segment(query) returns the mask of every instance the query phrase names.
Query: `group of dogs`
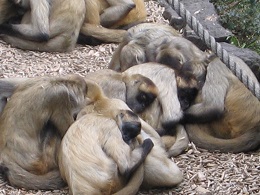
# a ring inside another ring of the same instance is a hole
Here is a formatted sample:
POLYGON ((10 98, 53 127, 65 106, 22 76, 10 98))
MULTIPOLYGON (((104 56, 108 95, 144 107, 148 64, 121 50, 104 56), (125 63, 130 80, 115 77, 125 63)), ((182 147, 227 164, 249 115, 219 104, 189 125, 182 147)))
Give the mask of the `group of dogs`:
MULTIPOLYGON (((4 33, 3 39, 19 48, 46 51, 67 51, 73 48, 78 39, 96 44, 103 41, 114 42, 111 35, 116 35, 119 45, 112 57, 107 69, 99 70, 85 76, 71 75, 55 77, 13 78, 0 79, 0 170, 6 180, 13 186, 29 189, 60 189, 67 184, 71 194, 136 194, 140 188, 173 187, 179 184, 183 179, 182 172, 170 158, 185 152, 190 141, 199 147, 210 151, 229 152, 235 153, 252 151, 260 147, 260 102, 232 73, 214 54, 199 49, 191 42, 183 37, 169 25, 146 23, 137 24, 127 30, 114 29, 115 21, 124 21, 121 16, 114 16, 115 9, 121 13, 137 9, 142 1, 135 1, 136 7, 131 0, 84 1, 75 5, 71 0, 59 1, 38 0, 37 5, 32 1, 20 0, 3 1, 15 12, 1 12, 0 22, 11 13, 15 16, 20 12, 24 13, 21 24, 10 24, 17 19, 8 19, 0 27, 0 33, 4 33), (57 44, 57 40, 65 39, 69 37, 56 31, 58 26, 65 34, 61 19, 65 19, 68 29, 68 21, 73 22, 69 10, 74 13, 73 8, 79 6, 85 9, 85 22, 78 30, 69 32, 75 35, 73 45, 71 40, 57 44), (91 11, 86 11, 92 6, 93 13, 96 8, 100 8, 98 15, 99 28, 108 30, 112 34, 106 33, 102 36, 109 36, 110 40, 103 40, 93 32, 84 37, 84 26, 89 30, 96 26, 88 23, 90 18, 97 19, 91 11), (44 22, 45 11, 38 8, 44 9, 44 2, 48 8, 48 24, 44 22), (32 24, 23 23, 24 18, 28 17, 29 12, 32 24), (32 33, 24 33, 28 27, 33 28, 32 33), (34 27, 37 21, 43 22, 39 28, 34 27), (83 34, 79 39, 76 31, 83 34), (113 31, 123 32, 120 36, 113 31), (43 18, 43 20, 37 19, 36 15, 43 18), (25 35, 31 37, 27 41, 25 35), (14 45, 10 40, 16 40, 14 45), (113 17, 107 17, 112 13, 113 17)), ((258 82, 255 76, 245 63, 237 57, 231 56, 237 64, 254 82, 258 82)), ((141 21, 136 19, 126 23, 130 24, 141 21)))

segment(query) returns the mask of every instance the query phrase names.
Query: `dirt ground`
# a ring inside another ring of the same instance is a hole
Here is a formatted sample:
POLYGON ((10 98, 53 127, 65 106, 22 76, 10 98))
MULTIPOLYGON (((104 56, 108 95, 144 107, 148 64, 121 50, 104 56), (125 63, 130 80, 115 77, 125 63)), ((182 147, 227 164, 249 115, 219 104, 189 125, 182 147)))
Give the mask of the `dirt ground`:
MULTIPOLYGON (((187 195, 196 194, 213 194, 222 195, 232 194, 247 195, 260 194, 260 151, 245 154, 245 153, 234 154, 212 153, 196 148, 192 143, 186 153, 174 158, 173 161, 176 162, 183 172, 184 176, 184 181, 178 187, 170 189, 156 189, 148 191, 140 191, 138 195, 153 194, 170 194, 168 195, 181 194, 187 195)), ((43 75, 63 75, 71 73, 76 73, 84 76, 89 72, 95 71, 99 69, 107 68, 108 63, 110 60, 113 52, 117 46, 116 44, 104 44, 96 47, 86 46, 77 46, 75 50, 69 53, 54 53, 26 51, 13 48, 1 41, 0 42, 0 77, 31 77, 43 75)), ((4 194, 9 195, 27 195, 32 194, 43 195, 47 194, 60 195, 68 194, 68 190, 40 191, 26 191, 22 189, 17 189, 9 185, 0 178, 0 195, 4 194)), ((146 3, 148 14, 147 22, 166 23, 162 16, 163 8, 153 1, 150 1, 146 3)))

